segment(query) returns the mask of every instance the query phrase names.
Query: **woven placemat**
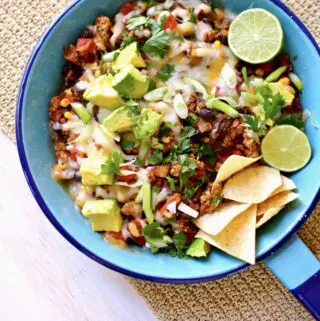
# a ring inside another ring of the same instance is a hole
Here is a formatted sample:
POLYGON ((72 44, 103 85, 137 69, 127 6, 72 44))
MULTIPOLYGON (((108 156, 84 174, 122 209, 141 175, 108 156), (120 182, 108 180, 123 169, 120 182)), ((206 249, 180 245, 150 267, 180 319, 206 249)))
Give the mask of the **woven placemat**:
MULTIPOLYGON (((266 268, 262 263, 236 275, 219 281, 193 285, 175 285, 157 284, 131 279, 129 280, 135 287, 147 300, 160 320, 170 321, 175 320, 212 320, 231 321, 242 320, 249 321, 253 320, 272 321, 276 320, 290 321, 294 320, 299 321, 312 320, 312 318, 275 277, 266 268)), ((19 84, 25 64, 32 49, 44 30, 52 20, 70 1, 66 0, 0 0, 0 37, 1 41, 0 62, 0 69, 2 73, 0 91, 0 128, 10 137, 14 140, 14 119, 16 98, 19 84)), ((320 42, 320 0, 285 0, 284 2, 302 19, 320 42)), ((301 230, 299 234, 313 252, 320 258, 320 205, 318 205, 313 214, 301 230)), ((135 319, 139 321, 139 316, 135 319)))

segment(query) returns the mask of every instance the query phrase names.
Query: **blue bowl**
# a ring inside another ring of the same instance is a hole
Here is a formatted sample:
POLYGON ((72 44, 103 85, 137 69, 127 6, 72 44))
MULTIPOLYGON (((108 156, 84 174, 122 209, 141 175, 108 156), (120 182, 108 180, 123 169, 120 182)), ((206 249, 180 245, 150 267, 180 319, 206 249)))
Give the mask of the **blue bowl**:
MULTIPOLYGON (((17 141, 20 158, 28 183, 37 201, 45 214, 58 231, 78 249, 96 261, 114 270, 133 277, 162 282, 181 283, 205 281, 220 278, 244 269, 248 265, 228 255, 216 250, 205 260, 182 260, 165 255, 154 255, 143 249, 134 248, 123 249, 110 245, 103 240, 100 234, 92 232, 89 222, 81 215, 63 189, 51 177, 51 168, 55 161, 54 152, 48 121, 48 106, 50 98, 58 93, 61 83, 61 72, 64 62, 62 46, 74 42, 82 29, 88 24, 93 22, 98 15, 114 15, 124 1, 100 0, 78 0, 64 11, 45 33, 34 50, 25 71, 18 98, 16 123, 17 141)), ((238 13, 250 7, 261 7, 273 12, 280 20, 284 28, 286 37, 285 51, 299 58, 293 61, 297 73, 301 76, 305 87, 302 97, 303 106, 309 109, 316 119, 320 120, 320 72, 320 51, 310 33, 294 14, 278 0, 225 0, 221 2, 226 8, 238 13)), ((320 150, 317 144, 320 140, 320 132, 308 123, 306 130, 313 149, 313 158, 306 168, 292 175, 300 194, 300 200, 259 230, 257 241, 257 256, 260 261, 285 242, 303 223, 315 205, 319 195, 320 180, 318 176, 320 165, 320 150)))

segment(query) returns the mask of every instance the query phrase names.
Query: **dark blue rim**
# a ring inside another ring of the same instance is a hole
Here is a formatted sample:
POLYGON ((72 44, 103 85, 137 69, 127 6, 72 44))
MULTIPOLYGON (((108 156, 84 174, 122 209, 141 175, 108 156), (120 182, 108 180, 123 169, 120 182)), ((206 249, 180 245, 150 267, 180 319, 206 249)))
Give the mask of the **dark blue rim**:
MULTIPOLYGON (((28 62, 23 76, 18 95, 16 117, 16 135, 18 151, 22 167, 29 187, 40 207, 48 219, 59 232, 74 246, 84 254, 99 263, 113 270, 132 277, 144 280, 156 282, 177 284, 188 283, 206 282, 225 277, 241 271, 247 268, 250 264, 244 264, 237 268, 218 274, 210 276, 196 278, 184 279, 168 278, 156 277, 133 272, 118 266, 96 255, 81 244, 66 231, 55 217, 46 204, 32 176, 27 159, 23 141, 22 118, 23 103, 27 81, 32 67, 37 57, 39 52, 46 40, 53 30, 66 15, 83 0, 77 0, 62 12, 62 13, 50 26, 43 35, 34 49, 28 62)), ((277 244, 263 254, 258 257, 257 262, 261 261, 281 247, 303 224, 314 208, 320 196, 320 188, 315 198, 310 206, 299 221, 292 230, 287 233, 277 244)), ((280 8, 296 23, 309 39, 314 46, 320 57, 320 49, 312 35, 298 17, 284 4, 279 0, 269 0, 280 8)))

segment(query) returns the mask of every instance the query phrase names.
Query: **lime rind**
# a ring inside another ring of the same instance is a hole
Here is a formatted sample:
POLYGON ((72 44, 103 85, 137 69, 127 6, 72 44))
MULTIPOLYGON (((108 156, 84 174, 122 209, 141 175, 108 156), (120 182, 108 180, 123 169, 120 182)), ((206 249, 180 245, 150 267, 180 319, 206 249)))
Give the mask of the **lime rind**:
POLYGON ((247 10, 238 15, 231 25, 229 31, 229 46, 233 53, 240 59, 249 63, 256 64, 264 63, 274 58, 282 49, 284 41, 284 35, 282 27, 277 17, 271 13, 263 9, 256 8, 247 10))
POLYGON ((264 161, 271 166, 285 172, 294 172, 304 167, 309 161, 312 155, 311 148, 308 138, 302 131, 291 125, 280 125, 282 126, 277 126, 270 130, 263 140, 261 146, 262 153, 264 161))

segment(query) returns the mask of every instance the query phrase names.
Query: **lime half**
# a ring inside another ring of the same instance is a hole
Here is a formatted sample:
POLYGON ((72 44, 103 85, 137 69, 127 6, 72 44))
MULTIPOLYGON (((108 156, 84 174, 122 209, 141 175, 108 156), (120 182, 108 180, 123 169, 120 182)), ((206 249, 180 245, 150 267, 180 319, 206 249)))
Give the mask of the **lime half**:
POLYGON ((311 157, 311 147, 308 138, 302 131, 291 125, 280 125, 282 126, 277 126, 270 130, 263 140, 261 146, 263 157, 266 163, 282 171, 291 172, 301 169, 308 163, 311 157))
POLYGON ((228 36, 229 46, 235 55, 242 60, 252 64, 264 63, 274 58, 281 50, 283 45, 284 35, 282 27, 277 17, 263 9, 250 9, 243 12, 235 18, 230 27, 228 36))

